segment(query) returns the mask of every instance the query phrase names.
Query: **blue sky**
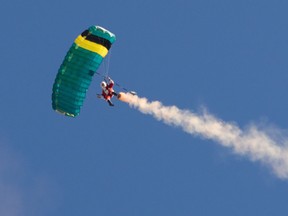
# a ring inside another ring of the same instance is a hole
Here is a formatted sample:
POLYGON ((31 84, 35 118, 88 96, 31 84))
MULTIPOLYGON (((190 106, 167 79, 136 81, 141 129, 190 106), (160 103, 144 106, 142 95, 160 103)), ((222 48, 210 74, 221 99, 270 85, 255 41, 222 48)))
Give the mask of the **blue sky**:
POLYGON ((116 81, 126 87, 137 91, 140 96, 159 101, 166 105, 174 105, 197 113, 203 106, 216 117, 226 122, 232 122, 243 130, 253 123, 262 128, 276 130, 286 137, 288 125, 286 112, 288 108, 287 96, 288 18, 288 2, 284 0, 218 0, 188 0, 166 1, 158 0, 134 1, 130 0, 110 1, 85 0, 81 1, 3 0, 0 9, 0 23, 2 28, 0 53, 1 57, 0 90, 1 94, 0 141, 0 215, 11 216, 52 215, 56 216, 97 215, 149 216, 232 215, 287 215, 288 207, 286 203, 288 188, 287 180, 278 178, 268 167, 237 154, 213 141, 185 133, 180 128, 168 126, 150 116, 144 115, 126 104, 114 99, 116 107, 112 108, 95 96, 99 92, 101 79, 95 76, 87 94, 80 116, 74 119, 62 116, 54 112, 51 107, 52 86, 58 69, 67 51, 78 34, 91 25, 101 25, 116 34, 117 39, 112 48, 109 74, 116 81))

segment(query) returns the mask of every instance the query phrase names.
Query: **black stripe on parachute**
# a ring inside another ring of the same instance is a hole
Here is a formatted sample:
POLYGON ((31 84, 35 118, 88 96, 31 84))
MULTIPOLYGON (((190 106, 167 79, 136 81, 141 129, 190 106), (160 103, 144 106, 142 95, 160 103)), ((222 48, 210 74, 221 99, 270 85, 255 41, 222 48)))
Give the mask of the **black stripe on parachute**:
POLYGON ((107 48, 108 50, 110 49, 112 44, 111 43, 110 41, 104 38, 94 35, 89 32, 89 30, 85 30, 81 35, 83 37, 87 40, 95 43, 100 44, 107 48))

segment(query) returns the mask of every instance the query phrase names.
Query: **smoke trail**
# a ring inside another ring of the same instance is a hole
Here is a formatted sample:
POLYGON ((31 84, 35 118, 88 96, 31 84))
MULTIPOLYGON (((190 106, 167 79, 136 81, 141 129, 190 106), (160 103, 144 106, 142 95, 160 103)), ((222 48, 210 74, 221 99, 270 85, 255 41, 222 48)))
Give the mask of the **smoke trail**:
POLYGON ((280 178, 284 179, 288 179, 288 149, 286 144, 288 139, 285 139, 277 142, 278 135, 272 136, 265 132, 260 130, 255 126, 250 126, 247 130, 242 130, 234 124, 225 122, 206 112, 199 114, 194 113, 190 111, 180 109, 175 106, 164 106, 158 101, 149 102, 146 98, 140 98, 136 96, 121 93, 119 100, 126 102, 132 107, 136 108, 143 113, 151 115, 158 120, 170 125, 176 126, 181 128, 186 132, 193 135, 199 135, 204 138, 214 140, 223 146, 231 148, 236 153, 247 157, 254 161, 259 161, 272 168, 273 172, 280 178))

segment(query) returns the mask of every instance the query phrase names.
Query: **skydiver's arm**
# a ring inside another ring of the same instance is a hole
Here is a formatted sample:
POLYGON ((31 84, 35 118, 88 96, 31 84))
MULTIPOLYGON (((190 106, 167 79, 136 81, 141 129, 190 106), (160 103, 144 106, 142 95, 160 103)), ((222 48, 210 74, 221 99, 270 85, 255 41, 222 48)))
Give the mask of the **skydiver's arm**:
POLYGON ((107 77, 108 82, 109 84, 112 83, 114 84, 114 81, 109 77, 107 77))
POLYGON ((107 77, 108 81, 108 85, 110 89, 111 88, 114 86, 114 81, 109 77, 107 77))

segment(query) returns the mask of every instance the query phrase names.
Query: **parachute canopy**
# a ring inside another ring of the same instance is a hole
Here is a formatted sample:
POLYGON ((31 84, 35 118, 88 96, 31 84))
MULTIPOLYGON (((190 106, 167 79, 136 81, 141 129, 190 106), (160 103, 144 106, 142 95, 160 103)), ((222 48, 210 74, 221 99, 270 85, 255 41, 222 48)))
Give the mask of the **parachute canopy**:
POLYGON ((99 26, 91 26, 80 35, 77 37, 67 53, 59 69, 53 86, 52 99, 52 105, 53 109, 67 116, 75 117, 79 114, 85 98, 93 76, 99 67, 103 59, 107 55, 109 50, 116 39, 115 35, 109 31, 99 26))

